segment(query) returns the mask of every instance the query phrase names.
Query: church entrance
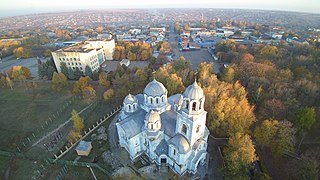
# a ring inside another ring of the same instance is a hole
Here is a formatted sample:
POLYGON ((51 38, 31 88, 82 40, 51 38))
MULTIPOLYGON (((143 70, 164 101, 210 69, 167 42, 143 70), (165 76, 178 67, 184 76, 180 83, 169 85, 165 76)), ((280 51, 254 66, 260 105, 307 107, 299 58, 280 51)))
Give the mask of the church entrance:
POLYGON ((167 159, 165 158, 161 158, 161 164, 166 164, 167 163, 167 159))

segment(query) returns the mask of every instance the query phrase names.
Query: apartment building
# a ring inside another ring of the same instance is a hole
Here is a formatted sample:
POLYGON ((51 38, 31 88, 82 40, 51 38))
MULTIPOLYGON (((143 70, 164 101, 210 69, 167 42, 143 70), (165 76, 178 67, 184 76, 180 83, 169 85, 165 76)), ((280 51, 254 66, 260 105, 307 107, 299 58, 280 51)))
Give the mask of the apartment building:
POLYGON ((101 64, 107 60, 112 60, 115 47, 115 43, 113 39, 111 40, 90 40, 78 43, 65 48, 60 49, 52 53, 53 59, 58 71, 61 72, 61 67, 60 67, 62 62, 66 63, 66 66, 74 70, 78 67, 80 71, 85 72, 85 68, 87 65, 94 71, 98 71, 101 64))

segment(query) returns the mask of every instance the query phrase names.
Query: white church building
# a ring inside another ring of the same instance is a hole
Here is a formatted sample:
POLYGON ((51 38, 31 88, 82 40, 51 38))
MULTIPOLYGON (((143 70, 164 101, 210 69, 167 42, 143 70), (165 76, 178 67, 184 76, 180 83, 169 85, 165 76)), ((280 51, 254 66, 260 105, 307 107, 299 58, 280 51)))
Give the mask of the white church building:
POLYGON ((199 163, 204 164, 207 153, 207 140, 210 132, 206 126, 206 117, 207 113, 204 109, 205 96, 201 87, 195 82, 187 88, 183 94, 178 94, 168 97, 167 96, 168 93, 163 84, 154 79, 145 88, 143 94, 139 94, 135 96, 130 94, 124 99, 122 111, 118 117, 118 121, 116 124, 120 146, 127 150, 132 161, 144 154, 149 157, 150 161, 159 165, 165 164, 178 174, 182 175, 187 172, 195 174, 199 163))

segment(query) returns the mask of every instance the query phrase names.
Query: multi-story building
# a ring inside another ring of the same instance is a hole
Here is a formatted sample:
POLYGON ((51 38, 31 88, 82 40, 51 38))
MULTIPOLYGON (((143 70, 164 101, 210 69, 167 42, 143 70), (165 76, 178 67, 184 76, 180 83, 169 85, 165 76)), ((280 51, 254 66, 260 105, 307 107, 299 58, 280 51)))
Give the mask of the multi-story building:
POLYGON ((58 71, 61 72, 61 67, 60 67, 62 62, 66 63, 66 66, 74 70, 78 67, 80 71, 84 72, 86 65, 90 67, 92 71, 97 71, 102 63, 106 60, 113 60, 113 54, 115 47, 115 42, 112 38, 112 40, 90 40, 78 43, 65 48, 60 49, 52 53, 53 58, 58 71))

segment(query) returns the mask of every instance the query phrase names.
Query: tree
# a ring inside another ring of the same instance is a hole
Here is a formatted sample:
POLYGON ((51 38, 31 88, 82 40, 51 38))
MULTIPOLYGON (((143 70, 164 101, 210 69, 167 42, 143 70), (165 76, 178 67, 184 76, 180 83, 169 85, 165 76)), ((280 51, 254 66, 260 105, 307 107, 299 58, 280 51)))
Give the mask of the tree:
POLYGON ((71 143, 74 143, 75 142, 79 139, 81 138, 81 133, 74 130, 73 130, 69 133, 68 137, 68 141, 71 143))
POLYGON ((128 55, 128 59, 131 61, 133 61, 137 60, 137 58, 136 54, 130 51, 129 51, 128 55))
POLYGON ((27 49, 23 47, 19 47, 13 50, 13 52, 14 56, 18 58, 23 58, 21 57, 27 58, 32 56, 31 51, 31 49, 27 49))
POLYGON ((262 58, 269 59, 274 59, 280 57, 280 54, 277 47, 276 46, 266 45, 268 46, 264 46, 260 51, 260 56, 261 54, 262 58))
POLYGON ((224 152, 225 156, 226 164, 227 166, 225 170, 226 179, 248 179, 249 170, 252 168, 252 163, 257 160, 257 156, 256 155, 254 146, 251 139, 249 135, 241 133, 236 133, 232 135, 231 136, 228 142, 228 145, 224 152))
POLYGON ((266 120, 262 122, 262 124, 255 129, 254 134, 257 141, 262 146, 270 148, 272 152, 279 156, 283 155, 288 151, 292 151, 294 148, 294 140, 295 130, 292 126, 292 125, 293 124, 288 121, 280 121, 280 122, 276 120, 266 120))
POLYGON ((96 92, 94 88, 92 87, 94 86, 89 85, 91 86, 87 86, 84 88, 82 93, 84 97, 84 100, 88 103, 89 103, 93 102, 96 96, 96 92))
POLYGON ((211 112, 209 112, 209 116, 211 116, 214 118, 210 122, 209 128, 214 131, 223 136, 232 134, 238 132, 247 132, 251 126, 256 120, 253 111, 253 106, 251 106, 245 98, 240 100, 235 97, 227 97, 225 98, 220 98, 215 104, 211 112))
POLYGON ((76 66, 74 73, 74 75, 75 79, 79 79, 83 74, 82 70, 81 72, 80 69, 77 67, 76 66))
POLYGON ((84 121, 74 109, 71 114, 71 120, 73 124, 73 128, 71 132, 69 133, 68 137, 68 141, 72 143, 73 143, 80 138, 81 138, 81 132, 85 126, 84 121))
POLYGON ((8 75, 6 78, 7 87, 8 85, 12 91, 13 89, 14 83, 13 82, 8 75))
POLYGON ((65 62, 61 62, 60 65, 61 73, 62 73, 67 77, 69 77, 69 71, 67 67, 65 62))
POLYGON ((25 67, 21 66, 13 66, 8 72, 8 74, 12 79, 21 81, 25 81, 27 79, 31 78, 31 73, 29 69, 25 67))
POLYGON ((68 68, 68 77, 70 80, 74 80, 75 78, 74 71, 70 68, 68 68))
POLYGON ((67 85, 67 80, 66 76, 62 73, 58 73, 54 72, 53 77, 51 82, 52 86, 52 90, 53 89, 57 91, 61 91, 60 90, 67 85))
POLYGON ((83 92, 88 85, 88 84, 91 80, 91 78, 87 76, 85 77, 80 77, 78 81, 74 83, 73 89, 73 93, 78 94, 83 92))
POLYGON ((235 71, 233 67, 232 66, 228 66, 223 72, 222 79, 227 82, 233 82, 235 75, 235 71))
POLYGON ((161 45, 160 51, 163 53, 166 53, 170 52, 170 44, 166 41, 164 41, 161 45))
POLYGON ((47 76, 49 80, 52 79, 54 71, 55 72, 56 72, 55 68, 53 66, 49 66, 47 70, 47 76))
POLYGON ((104 71, 100 73, 99 76, 99 84, 102 86, 106 86, 106 87, 110 86, 110 81, 108 81, 108 77, 106 71, 105 73, 104 71))
POLYGON ((85 76, 90 76, 88 77, 93 78, 93 73, 91 68, 87 65, 85 68, 85 76))
POLYGON ((84 124, 84 120, 81 118, 77 112, 78 111, 73 110, 71 114, 71 120, 73 123, 73 128, 75 131, 76 132, 81 132, 85 126, 84 124))
POLYGON ((305 130, 309 130, 314 124, 316 121, 316 113, 314 108, 305 107, 303 108, 298 109, 295 115, 295 119, 294 124, 300 134, 301 133, 305 131, 305 130))
POLYGON ((110 90, 105 91, 103 95, 105 101, 107 101, 111 100, 114 94, 114 93, 113 89, 108 89, 110 90))

